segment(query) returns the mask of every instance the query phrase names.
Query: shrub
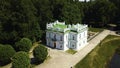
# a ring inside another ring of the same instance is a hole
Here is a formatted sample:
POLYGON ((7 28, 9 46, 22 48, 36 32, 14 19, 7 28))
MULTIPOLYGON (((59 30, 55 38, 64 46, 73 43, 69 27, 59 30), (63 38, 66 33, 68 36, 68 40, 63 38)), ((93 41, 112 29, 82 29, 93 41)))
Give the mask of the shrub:
POLYGON ((46 48, 42 45, 40 45, 36 47, 33 51, 34 56, 36 60, 36 62, 37 64, 43 62, 46 58, 48 54, 47 48, 46 48))
POLYGON ((120 55, 120 48, 119 46, 116 50, 116 53, 120 55))
POLYGON ((12 46, 8 45, 4 45, 0 44, 0 65, 5 65, 11 62, 11 58, 15 53, 15 51, 12 46))
POLYGON ((25 52, 21 51, 17 53, 12 57, 12 68, 30 68, 30 60, 29 55, 25 52))
POLYGON ((32 41, 30 39, 26 38, 22 38, 21 40, 15 43, 16 50, 19 51, 23 51, 28 52, 32 46, 32 41))

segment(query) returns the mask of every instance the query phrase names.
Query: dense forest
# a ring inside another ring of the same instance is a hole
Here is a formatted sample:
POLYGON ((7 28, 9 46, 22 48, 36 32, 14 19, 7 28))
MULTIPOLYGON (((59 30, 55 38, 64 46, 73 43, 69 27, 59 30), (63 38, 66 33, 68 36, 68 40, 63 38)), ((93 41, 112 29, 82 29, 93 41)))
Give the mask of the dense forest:
POLYGON ((0 43, 3 44, 10 44, 14 45, 16 41, 17 41, 24 37, 31 39, 33 42, 41 40, 44 40, 45 36, 46 23, 57 20, 66 22, 66 24, 74 24, 79 23, 88 24, 89 26, 103 28, 104 26, 105 28, 107 24, 117 24, 118 28, 120 25, 120 0, 98 0, 87 2, 79 2, 78 0, 72 1, 74 0, 0 0, 0 43))

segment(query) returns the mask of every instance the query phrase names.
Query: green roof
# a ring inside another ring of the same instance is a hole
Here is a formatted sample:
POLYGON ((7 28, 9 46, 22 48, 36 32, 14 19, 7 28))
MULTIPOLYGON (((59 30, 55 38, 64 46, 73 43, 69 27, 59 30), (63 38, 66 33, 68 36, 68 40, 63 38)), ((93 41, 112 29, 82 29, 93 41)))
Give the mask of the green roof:
POLYGON ((57 28, 63 29, 67 28, 67 25, 59 24, 57 24, 52 27, 57 28))

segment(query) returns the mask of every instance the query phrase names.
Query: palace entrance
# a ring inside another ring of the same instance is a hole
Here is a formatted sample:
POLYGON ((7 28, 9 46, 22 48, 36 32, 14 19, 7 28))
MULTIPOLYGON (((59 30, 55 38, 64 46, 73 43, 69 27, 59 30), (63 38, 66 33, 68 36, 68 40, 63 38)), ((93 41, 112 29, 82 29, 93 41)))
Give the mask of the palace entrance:
POLYGON ((56 42, 54 42, 54 48, 56 48, 56 42))

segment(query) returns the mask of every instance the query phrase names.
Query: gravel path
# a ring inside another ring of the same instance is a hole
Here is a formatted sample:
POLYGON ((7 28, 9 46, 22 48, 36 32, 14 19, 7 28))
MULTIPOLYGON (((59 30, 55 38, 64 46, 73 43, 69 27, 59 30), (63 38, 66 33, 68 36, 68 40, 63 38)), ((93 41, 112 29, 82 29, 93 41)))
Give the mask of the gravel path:
POLYGON ((91 40, 90 40, 88 45, 87 45, 82 49, 75 54, 74 55, 70 54, 67 53, 59 50, 53 49, 48 48, 50 49, 48 50, 50 50, 49 53, 51 57, 51 58, 47 60, 43 63, 35 67, 36 68, 70 68, 75 66, 76 64, 77 63, 83 59, 88 53, 96 47, 99 42, 100 44, 100 41, 104 39, 110 32, 109 30, 105 30, 102 32, 101 33, 91 40))

